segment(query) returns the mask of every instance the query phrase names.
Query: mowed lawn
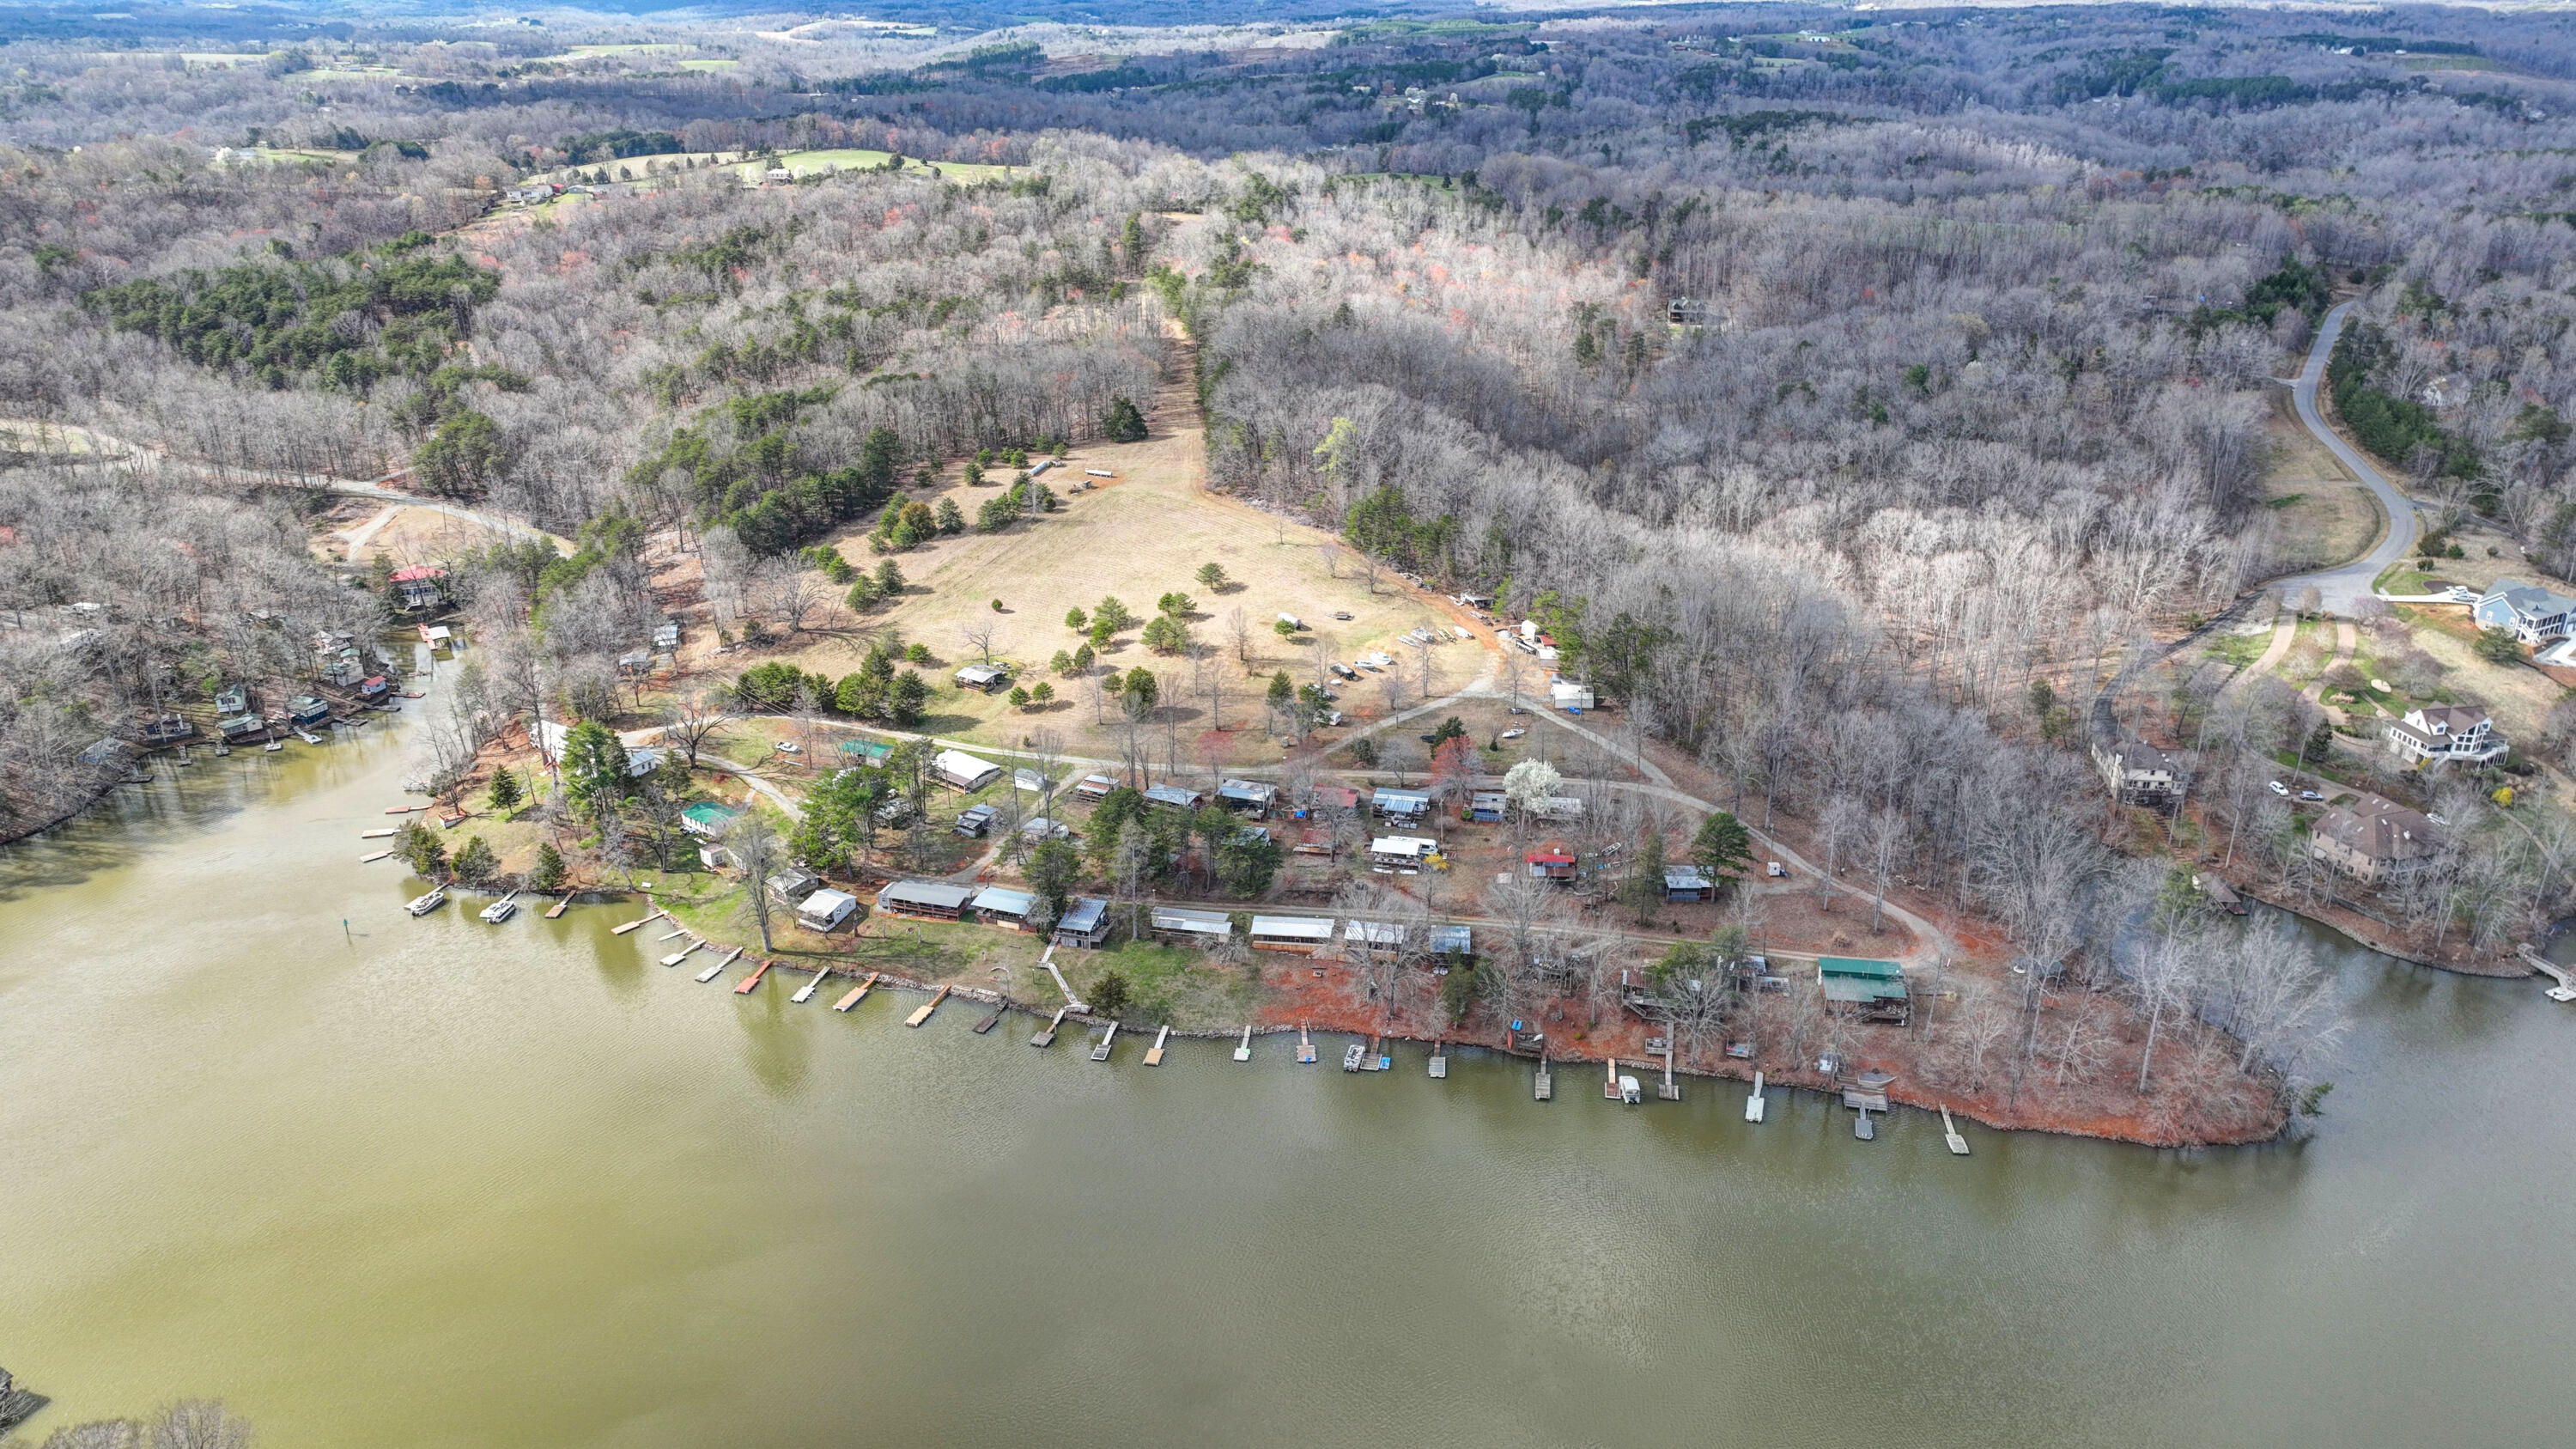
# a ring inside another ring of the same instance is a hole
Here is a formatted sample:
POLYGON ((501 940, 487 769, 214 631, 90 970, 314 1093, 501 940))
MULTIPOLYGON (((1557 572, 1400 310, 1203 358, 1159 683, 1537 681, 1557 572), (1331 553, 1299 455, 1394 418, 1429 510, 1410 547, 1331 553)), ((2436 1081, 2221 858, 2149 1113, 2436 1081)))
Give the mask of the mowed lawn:
MULTIPOLYGON (((1165 591, 1185 592, 1197 606, 1190 623, 1195 638, 1218 648, 1227 691, 1222 722, 1237 731, 1228 756, 1237 762, 1276 761, 1279 749, 1261 731, 1265 682, 1279 668, 1305 683, 1315 670, 1305 638, 1320 637, 1340 662, 1378 647, 1399 658, 1407 708, 1421 698, 1413 653, 1396 636, 1425 625, 1450 637, 1431 651, 1434 695, 1456 690, 1483 673, 1492 657, 1490 635, 1462 642, 1449 630, 1473 620, 1456 606, 1382 573, 1374 596, 1344 555, 1333 576, 1319 549, 1332 535, 1202 491, 1204 447, 1196 426, 1129 445, 1087 445, 1043 476, 1065 502, 1060 511, 999 534, 953 536, 896 557, 912 588, 900 605, 865 615, 859 630, 823 639, 796 655, 803 667, 838 676, 858 667, 869 631, 891 624, 937 657, 929 731, 1014 748, 1041 725, 1059 732, 1072 754, 1114 756, 1108 732, 1094 730, 1085 686, 1047 670, 1053 654, 1084 642, 1063 622, 1070 608, 1093 609, 1104 595, 1115 595, 1140 619, 1101 658, 1105 664, 1154 671, 1185 735, 1206 731, 1206 700, 1189 692, 1190 664, 1143 648, 1137 634, 1165 591), (995 658, 1017 665, 1021 682, 1051 681, 1061 698, 1044 711, 1014 710, 1005 696, 958 690, 948 680, 956 667, 981 657, 965 640, 968 627, 993 626, 995 658), (1230 652, 1226 615, 1239 608, 1253 627, 1253 666, 1245 669, 1230 652), (1210 560, 1221 564, 1234 582, 1221 594, 1200 588, 1194 576, 1210 560), (1110 468, 1118 477, 1081 495, 1067 492, 1087 468, 1110 468), (1280 612, 1294 613, 1310 627, 1293 645, 1272 630, 1280 612)), ((1364 673, 1359 684, 1342 685, 1341 707, 1357 723, 1386 713, 1380 676, 1364 673)), ((1011 473, 995 469, 997 487, 946 489, 970 520, 1011 473)), ((863 569, 876 564, 862 533, 837 540, 842 554, 863 569)))

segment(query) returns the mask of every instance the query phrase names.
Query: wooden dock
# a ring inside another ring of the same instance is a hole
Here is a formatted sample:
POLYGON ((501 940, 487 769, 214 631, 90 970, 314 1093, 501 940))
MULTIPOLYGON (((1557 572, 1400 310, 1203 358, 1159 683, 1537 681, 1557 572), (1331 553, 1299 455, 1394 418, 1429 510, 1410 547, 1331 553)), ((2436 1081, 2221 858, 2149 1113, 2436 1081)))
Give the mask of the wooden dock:
POLYGON ((391 838, 401 834, 398 830, 390 828, 381 828, 361 832, 361 839, 372 839, 391 838))
POLYGON ((1534 1080, 1534 1099, 1543 1102, 1552 1100, 1552 1075, 1546 1059, 1543 1055, 1534 1080))
POLYGON ((904 1022, 907 1027, 918 1028, 927 1022, 952 988, 948 986, 940 986, 931 999, 911 1013, 904 1022))
POLYGON ((1238 1062, 1248 1062, 1251 1057, 1250 1045, 1252 1034, 1252 1026, 1247 1023, 1243 1029, 1241 1040, 1233 1055, 1233 1059, 1238 1062))
POLYGON ((689 934, 684 926, 657 938, 662 941, 676 939, 689 934))
POLYGON ((1941 1108, 1945 1141, 1949 1151, 1954 1155, 1963 1156, 1969 1155, 1970 1149, 1963 1135, 1956 1129, 1945 1103, 1941 1108))
POLYGON ((828 968, 817 968, 815 976, 791 997, 791 1003, 801 1004, 810 999, 817 991, 829 974, 828 968))
POLYGON ((770 969, 777 963, 770 960, 764 960, 753 972, 736 985, 735 990, 736 994, 748 994, 757 989, 770 969))
POLYGON ((1103 1036, 1093 1047, 1090 1057, 1093 1062, 1105 1062, 1110 1060, 1112 1045, 1120 1026, 1120 1022, 1112 1021, 1107 1028, 1103 1036))
POLYGON ((1392 1057, 1384 1052, 1380 1038, 1372 1036, 1363 1069, 1370 1071, 1383 1072, 1391 1069, 1392 1057))
POLYGON ((1745 1121, 1758 1124, 1765 1120, 1765 1079, 1762 1071, 1757 1071, 1755 1082, 1748 1096, 1745 1109, 1745 1121))
POLYGON ((1855 1138, 1861 1141, 1874 1141, 1876 1132, 1868 1109, 1862 1109, 1855 1122, 1855 1138))
POLYGON ((722 973, 726 966, 727 961, 719 961, 698 974, 694 979, 701 984, 713 981, 722 973))
POLYGON ((1316 1049, 1312 1043, 1306 1026, 1301 1023, 1299 1029, 1299 1044, 1297 1061, 1302 1064, 1314 1064, 1317 1059, 1316 1049))
POLYGON ((1434 1050, 1429 1059, 1428 1070, 1429 1076, 1434 1079, 1445 1079, 1448 1066, 1444 1043, 1435 1038, 1434 1050))
POLYGON ((667 915, 667 911, 657 910, 645 917, 613 927, 612 934, 625 935, 667 915))
POLYGON ((545 914, 545 918, 554 919, 563 915, 570 903, 570 896, 567 894, 556 902, 545 914))
POLYGON ((371 863, 391 857, 395 852, 389 850, 379 850, 359 857, 359 863, 371 863))
POLYGON ((1673 1052, 1668 1048, 1663 1054, 1664 1062, 1662 1077, 1657 1089, 1658 1099, 1666 1101, 1681 1101, 1681 1090, 1674 1076, 1673 1064, 1673 1052))
POLYGON ((2552 979, 2556 984, 2544 991, 2549 999, 2563 1003, 2576 1001, 2576 982, 2572 982, 2569 971, 2548 961, 2526 944, 2519 949, 2519 957, 2537 972, 2552 979))
POLYGON ((666 967, 676 966, 680 964, 701 947, 704 943, 693 939, 690 944, 676 952, 661 958, 661 964, 666 967))
POLYGON ((997 1003, 989 1014, 977 1022, 972 1031, 976 1034, 980 1035, 989 1033, 1003 1020, 1008 1010, 1007 1003, 997 1003))
POLYGON ((1059 1008, 1045 1027, 1032 1035, 1029 1042, 1032 1047, 1041 1049, 1051 1046, 1056 1038, 1065 1017, 1071 1009, 1069 1005, 1059 1008))
POLYGON ((383 812, 388 815, 402 815, 426 809, 426 805, 402 805, 388 808, 383 812))
POLYGON ((860 984, 835 1003, 832 1009, 836 1012, 846 1013, 858 1004, 867 996, 877 980, 879 973, 871 971, 860 984))
POLYGON ((1158 1068, 1162 1063, 1171 1028, 1166 1024, 1159 1028, 1154 1044, 1148 1049, 1144 1059, 1145 1065, 1158 1068))
POLYGON ((1605 1099, 1612 1101, 1622 1100, 1616 1058, 1610 1058, 1606 1064, 1607 1070, 1605 1080, 1605 1099))

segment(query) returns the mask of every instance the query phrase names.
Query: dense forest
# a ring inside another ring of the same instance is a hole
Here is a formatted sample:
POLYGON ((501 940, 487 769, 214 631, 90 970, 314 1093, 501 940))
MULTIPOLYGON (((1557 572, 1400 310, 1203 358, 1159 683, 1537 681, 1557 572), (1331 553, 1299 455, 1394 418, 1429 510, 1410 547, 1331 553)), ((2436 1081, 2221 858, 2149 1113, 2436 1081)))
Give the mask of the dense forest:
MULTIPOLYGON (((987 31, 947 14, 764 25, 605 19, 455 29, 424 18, 218 38, 125 20, 99 36, 29 28, 0 65, 0 412, 31 429, 80 429, 159 459, 147 474, 12 456, 0 493, 12 627, 0 636, 0 792, 41 814, 80 744, 189 678, 264 669, 251 609, 309 632, 374 604, 303 563, 288 511, 304 485, 390 477, 579 539, 573 556, 463 560, 499 715, 551 713, 608 686, 608 659, 648 609, 646 540, 671 536, 702 554, 708 589, 806 599, 809 543, 837 527, 950 528, 901 492, 921 472, 1101 436, 1183 367, 1204 409, 1215 486, 1338 530, 1368 558, 1546 622, 1575 673, 1727 782, 1740 814, 1811 819, 2000 922, 2035 980, 2117 974, 2111 926, 2140 907, 2086 769, 2035 685, 2087 686, 2285 570, 2263 489, 2274 397, 2332 303, 2355 302, 2329 389, 2345 425, 2453 516, 2503 527, 2562 575, 2576 568, 2576 370, 2557 353, 2576 312, 2576 51, 2563 16, 2404 9, 2321 14, 2108 7, 1891 11, 1716 7, 1331 21, 1248 11, 1168 29, 1045 22, 987 31), (519 209, 503 190, 531 179, 581 186, 581 204, 519 209), (60 610, 107 597, 117 626, 79 635, 60 610), (220 491, 173 500, 181 470, 220 491)), ((2407 908, 2502 937, 2564 903, 2555 838, 2476 845, 2407 908)), ((2307 730, 2293 706, 2170 702, 2255 768, 2307 730)), ((2239 980, 2200 1005, 2247 1031, 2260 994, 2239 980)))

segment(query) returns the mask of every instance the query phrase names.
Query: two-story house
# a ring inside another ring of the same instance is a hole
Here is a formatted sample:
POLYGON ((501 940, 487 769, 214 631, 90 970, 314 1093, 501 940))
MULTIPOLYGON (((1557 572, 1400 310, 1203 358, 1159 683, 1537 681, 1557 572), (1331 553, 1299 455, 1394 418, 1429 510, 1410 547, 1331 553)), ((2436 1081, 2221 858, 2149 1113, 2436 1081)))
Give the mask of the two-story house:
POLYGON ((2472 618, 2480 628, 2506 628, 2523 644, 2535 648, 2576 633, 2576 600, 2539 586, 2501 579, 2472 606, 2472 618))
POLYGON ((2487 710, 2469 705, 2432 705, 2409 710, 2402 720, 2390 721, 2385 731, 2391 751, 2409 764, 2452 762, 2485 763, 2505 756, 2510 744, 2495 732, 2487 710))
POLYGON ((420 610, 441 606, 447 601, 447 579, 445 569, 435 565, 415 565, 398 570, 391 575, 391 581, 400 605, 404 610, 420 610))
POLYGON ((2329 810, 2318 820, 2310 837, 2310 855, 2352 878, 2375 887, 2401 880, 2419 871, 2441 851, 2445 841, 2423 813, 2382 798, 2368 796, 2356 805, 2329 810))

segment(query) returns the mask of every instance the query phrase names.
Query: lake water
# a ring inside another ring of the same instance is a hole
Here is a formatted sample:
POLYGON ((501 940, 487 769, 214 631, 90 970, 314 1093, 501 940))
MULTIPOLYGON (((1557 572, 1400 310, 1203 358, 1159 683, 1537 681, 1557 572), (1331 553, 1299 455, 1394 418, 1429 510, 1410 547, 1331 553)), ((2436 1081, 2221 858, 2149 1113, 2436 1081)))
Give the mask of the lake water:
POLYGON ((1742 1087, 1689 1083, 1685 1103, 1618 1108, 1569 1068, 1555 1103, 1533 1103, 1526 1063, 1464 1055, 1435 1083, 1412 1048, 1383 1076, 1293 1065, 1289 1042, 1180 1044, 1164 1068, 1027 1047, 1024 1022, 974 1037, 970 1009, 903 1030, 913 998, 882 994, 845 1017, 772 985, 746 998, 657 965, 659 928, 613 937, 632 905, 489 926, 454 907, 413 922, 399 866, 355 861, 399 787, 398 742, 375 726, 322 748, 206 759, 0 861, 0 1362, 56 1401, 31 1431, 203 1394, 251 1416, 266 1446, 1149 1445, 1362 1441, 1414 1445, 2530 1445, 2568 1442, 2566 1345, 2576 1318, 2570 1014, 2528 984, 2459 980, 2338 948, 2356 1026, 2321 1130, 2301 1145, 2185 1154, 1968 1130, 1976 1155, 1949 1157, 1934 1118, 1900 1111, 1868 1145, 1820 1097, 1775 1097, 1767 1125, 1741 1121, 1742 1087))

